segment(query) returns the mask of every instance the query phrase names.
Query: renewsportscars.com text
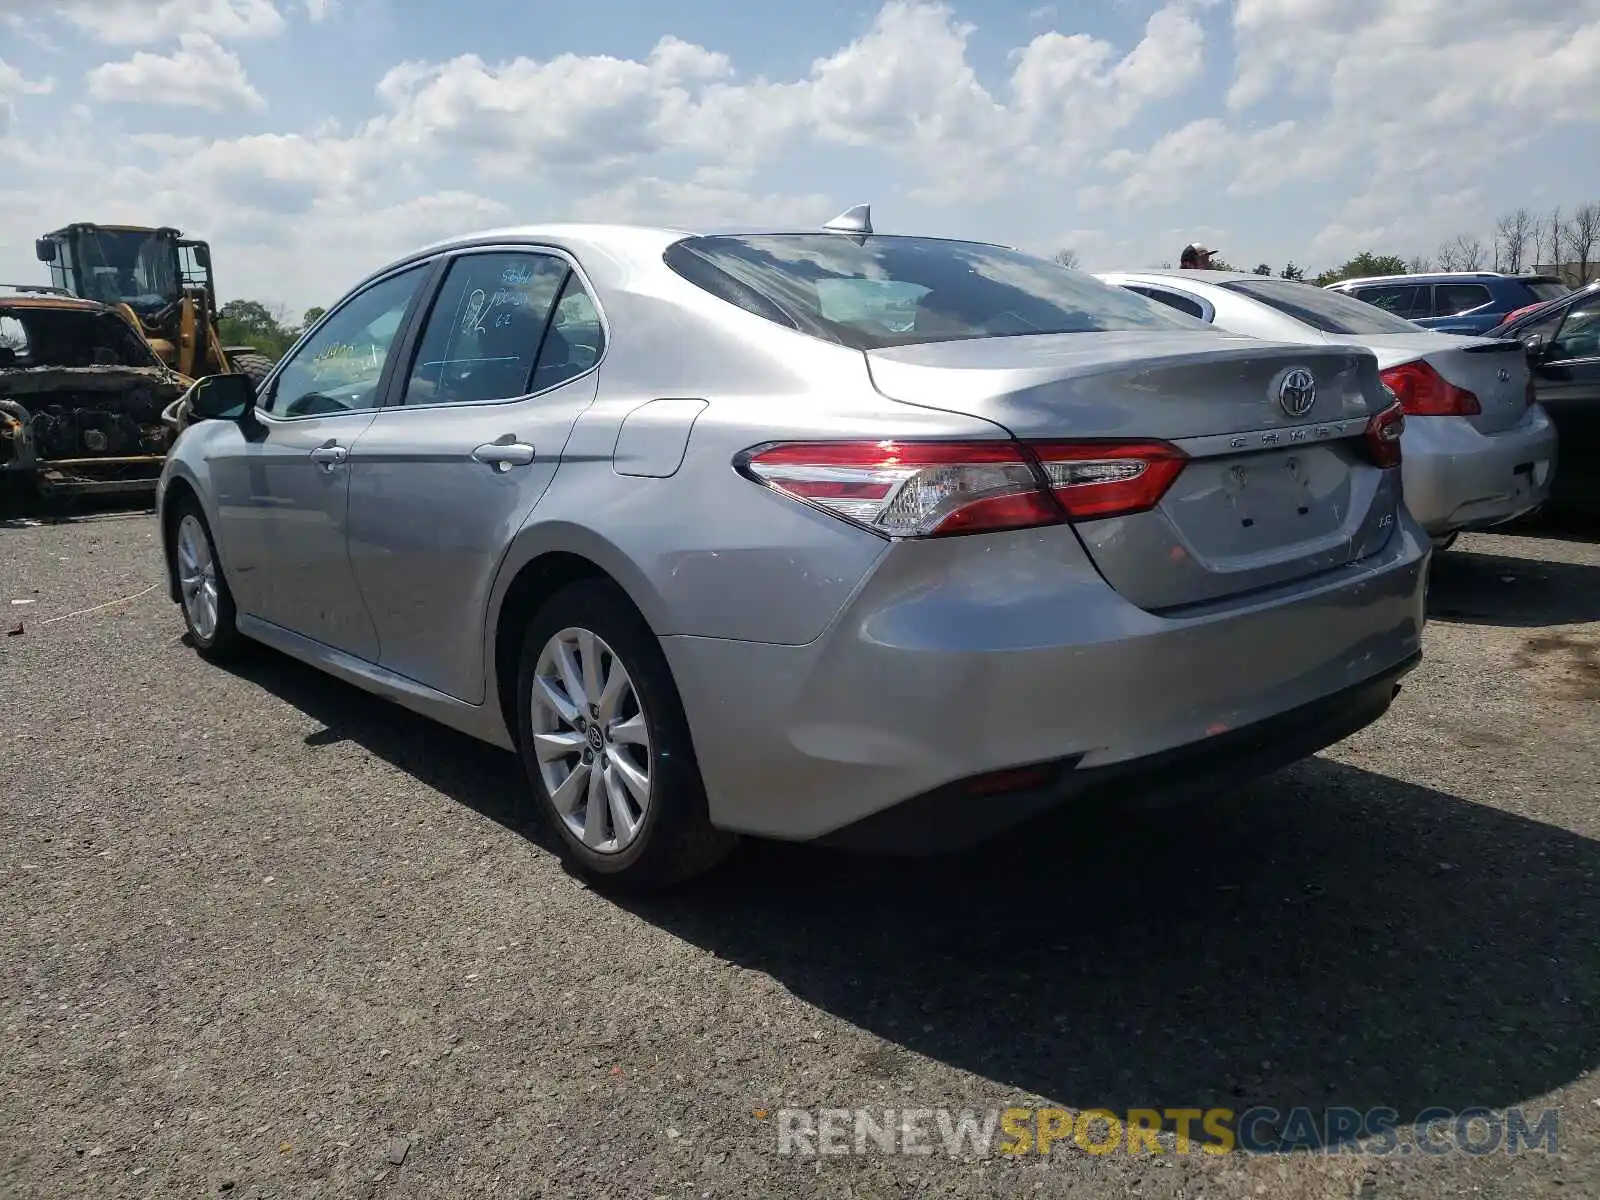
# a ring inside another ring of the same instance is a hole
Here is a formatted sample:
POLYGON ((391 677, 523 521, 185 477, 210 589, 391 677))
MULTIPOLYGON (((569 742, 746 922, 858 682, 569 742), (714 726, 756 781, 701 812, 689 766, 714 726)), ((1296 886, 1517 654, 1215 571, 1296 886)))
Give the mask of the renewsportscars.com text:
POLYGON ((879 1109, 777 1109, 774 1115, 779 1154, 796 1156, 888 1154, 943 1155, 955 1158, 1038 1155, 1057 1153, 1163 1155, 1306 1152, 1327 1154, 1410 1155, 1555 1153, 1560 1120, 1556 1110, 1427 1109, 1405 1122, 1394 1109, 1212 1108, 1138 1109, 1123 1111, 1012 1107, 986 1110, 931 1108, 879 1109))

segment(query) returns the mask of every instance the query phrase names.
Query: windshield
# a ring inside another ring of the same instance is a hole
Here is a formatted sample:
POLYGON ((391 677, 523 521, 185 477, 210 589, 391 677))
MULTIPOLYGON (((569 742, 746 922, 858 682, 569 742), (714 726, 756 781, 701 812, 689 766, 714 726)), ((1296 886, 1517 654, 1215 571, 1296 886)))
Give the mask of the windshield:
POLYGON ((1555 281, 1540 281, 1529 281, 1527 286, 1530 292, 1541 302, 1559 299, 1571 293, 1570 289, 1563 284, 1555 281))
POLYGON ((730 302, 776 322, 840 344, 864 350, 923 342, 1008 336, 1137 330, 1212 329, 1202 321, 1156 306, 1090 276, 1020 252, 985 244, 899 236, 853 237, 836 233, 697 237, 674 244, 666 253, 667 264, 689 281, 730 302))
POLYGON ((1258 300, 1321 332, 1344 336, 1418 333, 1421 327, 1374 305, 1343 294, 1300 282, 1263 279, 1224 282, 1220 286, 1258 300))
POLYGON ((102 229, 81 232, 79 243, 79 267, 84 297, 106 303, 126 303, 138 313, 155 311, 179 298, 176 244, 173 235, 146 231, 115 231, 102 229))
POLYGON ((46 307, 21 307, 0 309, 0 366, 13 368, 158 367, 160 363, 149 346, 121 317, 108 312, 46 307))

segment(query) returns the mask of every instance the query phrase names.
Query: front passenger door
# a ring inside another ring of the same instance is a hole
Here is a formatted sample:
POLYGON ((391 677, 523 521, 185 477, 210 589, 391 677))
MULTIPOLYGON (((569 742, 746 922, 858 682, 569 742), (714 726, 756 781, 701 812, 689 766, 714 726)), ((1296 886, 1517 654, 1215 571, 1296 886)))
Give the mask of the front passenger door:
POLYGON ((219 537, 240 611, 370 662, 378 656, 376 632, 353 576, 346 540, 349 453, 373 419, 392 372, 390 354, 412 314, 432 265, 427 263, 385 277, 344 302, 269 377, 258 399, 255 426, 229 438, 210 462, 218 506, 219 537))
POLYGON ((1548 339, 1533 369, 1536 397, 1558 428, 1558 467, 1552 493, 1560 502, 1600 512, 1600 291, 1571 304, 1555 321, 1543 321, 1523 331, 1523 336, 1540 332, 1548 339))

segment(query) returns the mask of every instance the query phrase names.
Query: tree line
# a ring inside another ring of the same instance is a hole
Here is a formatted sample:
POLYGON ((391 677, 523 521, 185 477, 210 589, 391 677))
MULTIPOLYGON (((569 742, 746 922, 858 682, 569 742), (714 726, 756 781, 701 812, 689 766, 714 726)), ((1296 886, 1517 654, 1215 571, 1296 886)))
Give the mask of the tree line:
MULTIPOLYGON (((1580 287, 1600 277, 1600 199, 1579 205, 1569 213, 1558 207, 1543 214, 1521 206, 1499 217, 1488 240, 1473 233, 1459 233, 1441 242, 1432 255, 1399 256, 1366 250, 1310 278, 1318 286, 1353 278, 1432 272, 1491 270, 1511 274, 1525 273, 1537 266, 1570 267, 1572 277, 1566 281, 1580 287)), ((1291 261, 1275 272, 1266 262, 1253 267, 1254 274, 1297 280, 1307 279, 1303 269, 1291 261)), ((1075 250, 1065 248, 1054 255, 1056 263, 1077 269, 1080 259, 1075 250)), ((1212 257, 1214 270, 1239 270, 1219 258, 1212 257)), ((1171 262, 1162 262, 1161 268, 1171 268, 1171 262)))
POLYGON ((218 312, 219 334, 224 345, 249 345, 275 361, 283 356, 304 331, 324 314, 325 308, 315 306, 307 310, 298 322, 294 321, 285 305, 270 306, 254 300, 233 300, 221 306, 218 312))

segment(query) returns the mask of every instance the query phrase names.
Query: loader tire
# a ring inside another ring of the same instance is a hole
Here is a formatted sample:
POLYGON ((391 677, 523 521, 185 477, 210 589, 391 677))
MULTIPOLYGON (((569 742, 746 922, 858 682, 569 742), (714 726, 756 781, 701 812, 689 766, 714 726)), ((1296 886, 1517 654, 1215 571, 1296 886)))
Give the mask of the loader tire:
POLYGON ((254 386, 259 389, 261 382, 272 369, 275 364, 270 358, 259 354, 241 354, 232 356, 231 363, 233 370, 250 378, 254 386))

